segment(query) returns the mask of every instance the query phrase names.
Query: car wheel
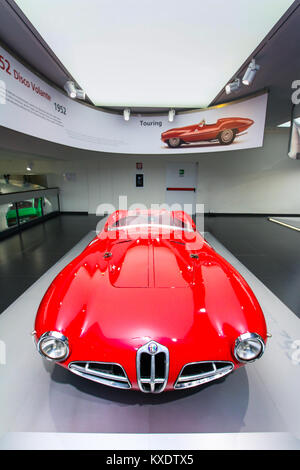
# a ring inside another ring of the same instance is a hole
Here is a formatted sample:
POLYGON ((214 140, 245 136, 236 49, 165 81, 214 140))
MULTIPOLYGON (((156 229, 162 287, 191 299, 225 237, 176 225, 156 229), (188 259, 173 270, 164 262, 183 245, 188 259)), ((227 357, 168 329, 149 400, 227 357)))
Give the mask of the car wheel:
POLYGON ((228 145, 232 143, 236 135, 234 130, 232 129, 225 129, 219 134, 218 139, 221 145, 228 145))
POLYGON ((172 148, 175 148, 180 146, 181 145, 181 141, 180 138, 170 138, 167 142, 168 146, 172 148))

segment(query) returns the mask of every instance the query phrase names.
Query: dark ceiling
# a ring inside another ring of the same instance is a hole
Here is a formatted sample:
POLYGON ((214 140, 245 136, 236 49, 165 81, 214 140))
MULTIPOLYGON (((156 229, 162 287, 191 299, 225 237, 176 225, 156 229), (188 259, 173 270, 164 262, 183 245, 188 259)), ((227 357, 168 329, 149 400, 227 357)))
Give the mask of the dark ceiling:
MULTIPOLYGON (((237 99, 267 88, 269 92, 269 97, 266 126, 273 127, 290 119, 291 107, 292 82, 300 78, 300 62, 299 58, 300 52, 300 0, 296 0, 253 53, 245 61, 233 77, 242 77, 252 57, 256 58, 256 62, 261 66, 252 85, 248 87, 243 86, 236 92, 226 96, 224 88, 213 101, 212 105, 237 99)), ((1 0, 0 7, 1 26, 0 31, 0 42, 49 82, 62 89, 66 81, 73 78, 28 20, 13 0, 1 0)), ((167 108, 134 108, 132 112, 150 112, 167 111, 167 108)), ((123 112, 121 107, 109 108, 118 112, 123 112)), ((216 63, 216 74, 218 72, 216 63)))
POLYGON ((255 57, 256 63, 260 65, 260 69, 257 73, 253 83, 250 87, 243 86, 236 92, 226 96, 224 88, 215 99, 212 104, 217 104, 241 98, 246 95, 248 90, 254 93, 265 88, 269 89, 269 94, 266 123, 268 127, 274 127, 286 121, 290 120, 292 103, 291 98, 293 90, 291 87, 293 80, 300 80, 300 1, 295 1, 291 7, 277 25, 273 29, 231 79, 238 78, 242 78, 252 57, 255 57))

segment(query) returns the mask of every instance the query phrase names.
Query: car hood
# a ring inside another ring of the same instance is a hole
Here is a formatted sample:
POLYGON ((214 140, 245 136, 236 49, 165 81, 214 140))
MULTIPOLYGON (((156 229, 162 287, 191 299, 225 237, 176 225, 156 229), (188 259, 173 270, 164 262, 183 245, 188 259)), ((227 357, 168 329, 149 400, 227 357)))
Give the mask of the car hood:
POLYGON ((182 132, 191 131, 198 127, 197 123, 192 125, 182 127, 174 128, 168 130, 162 133, 162 136, 167 135, 169 133, 178 132, 182 132))
POLYGON ((261 309, 251 290, 242 277, 197 234, 192 250, 188 250, 186 243, 152 238, 147 240, 129 239, 120 241, 96 240, 77 258, 62 271, 49 288, 40 306, 35 327, 38 336, 47 331, 55 330, 64 333, 74 345, 74 338, 84 344, 91 354, 101 346, 108 356, 113 347, 137 348, 149 340, 153 339, 166 345, 199 345, 199 351, 203 344, 220 344, 220 357, 224 348, 231 348, 234 338, 247 331, 254 331, 264 337, 266 333, 265 323, 261 309))

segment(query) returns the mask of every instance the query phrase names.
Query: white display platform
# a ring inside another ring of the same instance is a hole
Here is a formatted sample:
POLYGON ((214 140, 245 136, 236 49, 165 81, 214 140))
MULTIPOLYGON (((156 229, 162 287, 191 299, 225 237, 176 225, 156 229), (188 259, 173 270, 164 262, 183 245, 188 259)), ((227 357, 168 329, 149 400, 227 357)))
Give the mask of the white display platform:
POLYGON ((300 322, 296 315, 289 309, 209 233, 205 233, 205 238, 215 249, 238 269, 253 289, 264 311, 269 331, 273 336, 268 342, 264 356, 258 361, 238 370, 220 382, 184 391, 167 392, 160 395, 146 395, 139 392, 113 389, 83 379, 58 366, 43 360, 35 349, 31 335, 37 308, 44 293, 55 275, 82 250, 94 236, 95 232, 90 232, 68 253, 36 282, 0 316, 0 340, 6 345, 6 364, 0 365, 0 436, 0 449, 216 449, 300 449, 300 322))

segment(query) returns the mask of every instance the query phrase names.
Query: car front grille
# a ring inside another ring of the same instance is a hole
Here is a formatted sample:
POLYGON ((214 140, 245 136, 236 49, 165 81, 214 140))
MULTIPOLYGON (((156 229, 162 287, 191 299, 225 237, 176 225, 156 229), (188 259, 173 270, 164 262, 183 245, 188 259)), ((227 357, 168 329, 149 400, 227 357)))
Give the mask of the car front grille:
POLYGON ((95 362, 87 361, 85 362, 81 361, 77 361, 69 364, 69 370, 75 374, 101 384, 106 385, 117 388, 126 389, 131 388, 131 385, 125 372, 122 366, 118 364, 113 363, 95 362))
POLYGON ((146 393, 159 393, 163 391, 168 381, 169 367, 169 352, 167 348, 153 341, 151 341, 138 349, 136 361, 137 373, 137 379, 140 390, 146 393))
POLYGON ((232 362, 218 361, 204 361, 202 362, 190 363, 185 365, 182 369, 178 377, 174 387, 176 389, 183 389, 193 387, 207 383, 211 381, 216 380, 228 374, 232 371, 234 366, 232 362))

